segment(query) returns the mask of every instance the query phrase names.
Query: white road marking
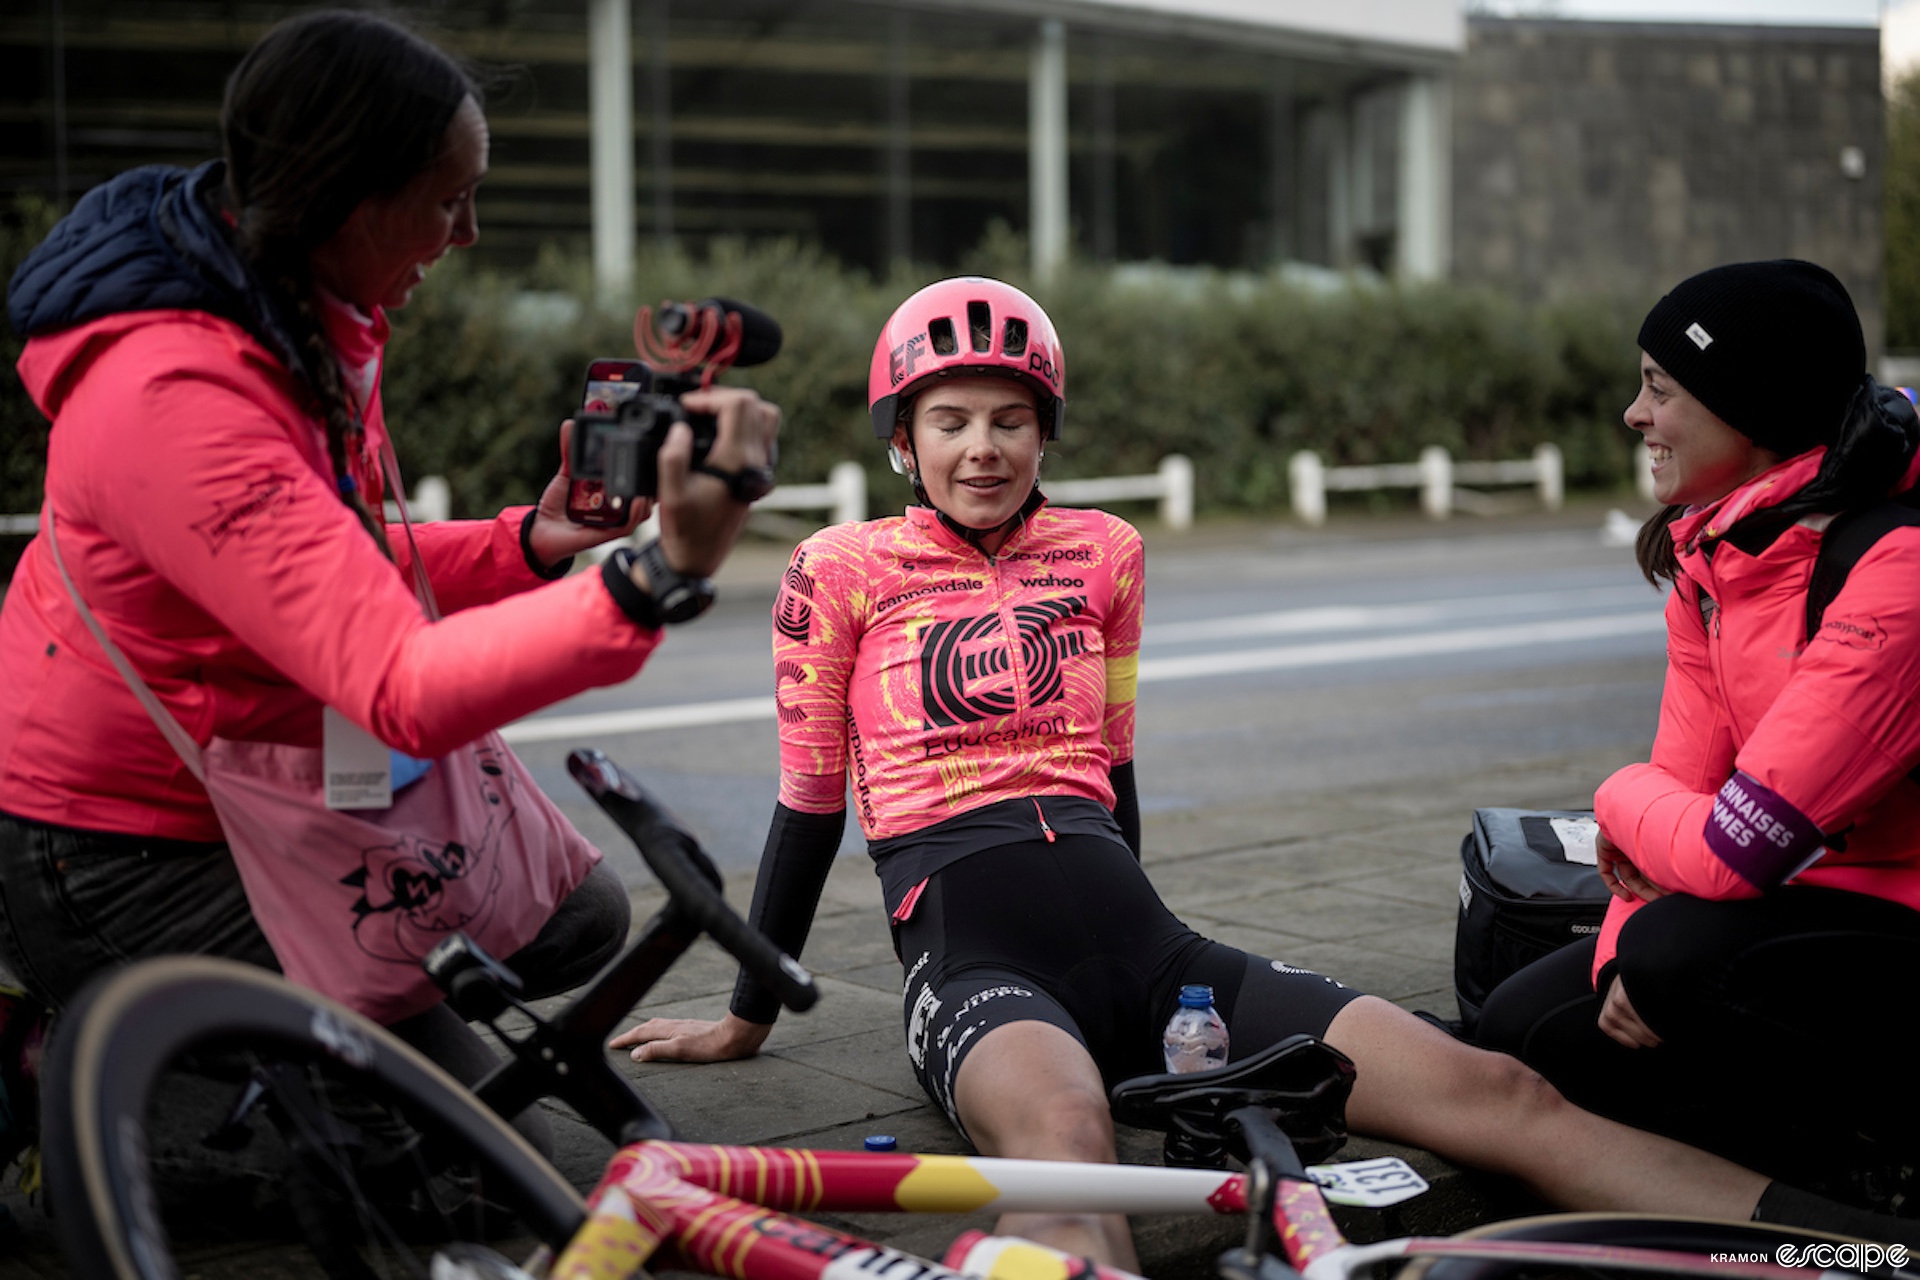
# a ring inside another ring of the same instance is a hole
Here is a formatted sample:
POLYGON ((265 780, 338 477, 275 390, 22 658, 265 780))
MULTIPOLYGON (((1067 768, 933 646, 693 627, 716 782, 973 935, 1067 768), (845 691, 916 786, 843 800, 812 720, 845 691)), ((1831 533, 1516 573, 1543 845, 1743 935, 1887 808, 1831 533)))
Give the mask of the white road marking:
POLYGON ((1164 622, 1148 625, 1143 640, 1148 646, 1241 637, 1411 627, 1467 619, 1546 614, 1569 614, 1600 608, 1629 608, 1639 603, 1658 613, 1662 600, 1644 585, 1571 591, 1462 598, 1388 605, 1322 606, 1180 622, 1164 622))
MULTIPOLYGON (((1658 608, 1634 612, 1277 646, 1141 660, 1139 671, 1140 682, 1187 679, 1251 672, 1318 667, 1454 653, 1479 652, 1661 632, 1666 624, 1658 608)), ((504 727, 501 734, 511 744, 579 738, 772 719, 775 711, 774 698, 763 696, 661 707, 529 718, 504 727)), ((1300 610, 1293 613, 1325 616, 1342 610, 1300 610)), ((1376 624, 1381 610, 1356 609, 1352 613, 1372 613, 1376 624)))
POLYGON ((1332 665, 1442 654, 1503 649, 1664 631, 1664 616, 1656 611, 1365 638, 1141 660, 1139 674, 1141 682, 1332 665))
POLYGON ((775 701, 772 695, 710 702, 572 715, 559 715, 524 719, 504 727, 500 733, 509 744, 597 736, 770 719, 775 715, 775 701))

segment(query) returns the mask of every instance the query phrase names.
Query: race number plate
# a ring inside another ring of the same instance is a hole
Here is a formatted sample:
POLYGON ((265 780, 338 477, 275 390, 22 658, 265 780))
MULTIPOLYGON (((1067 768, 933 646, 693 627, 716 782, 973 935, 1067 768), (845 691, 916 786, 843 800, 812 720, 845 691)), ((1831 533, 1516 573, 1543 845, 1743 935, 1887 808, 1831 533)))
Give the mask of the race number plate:
POLYGON ((1428 1183, 1404 1161, 1395 1157, 1381 1157, 1370 1160, 1311 1166, 1307 1171, 1319 1186, 1326 1199, 1335 1204, 1378 1209, 1400 1203, 1427 1191, 1428 1183))

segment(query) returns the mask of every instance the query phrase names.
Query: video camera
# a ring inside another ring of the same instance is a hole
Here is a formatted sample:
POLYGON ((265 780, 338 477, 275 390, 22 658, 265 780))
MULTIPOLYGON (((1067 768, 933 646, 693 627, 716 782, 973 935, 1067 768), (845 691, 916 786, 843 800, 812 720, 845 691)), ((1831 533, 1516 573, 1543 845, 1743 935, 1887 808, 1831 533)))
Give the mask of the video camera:
MULTIPOLYGON (((673 423, 685 421, 694 434, 692 466, 701 471, 718 432, 714 416, 687 411, 680 399, 686 392, 709 386, 725 369, 763 364, 779 353, 783 335, 777 322, 759 310, 730 299, 715 297, 699 301, 640 308, 634 321, 635 346, 641 360, 607 359, 590 362, 568 459, 571 479, 566 515, 574 522, 601 527, 625 525, 633 499, 658 494, 657 455, 673 423)), ((710 472, 726 480, 740 501, 753 501, 773 487, 769 471, 751 468, 739 473, 710 472)))

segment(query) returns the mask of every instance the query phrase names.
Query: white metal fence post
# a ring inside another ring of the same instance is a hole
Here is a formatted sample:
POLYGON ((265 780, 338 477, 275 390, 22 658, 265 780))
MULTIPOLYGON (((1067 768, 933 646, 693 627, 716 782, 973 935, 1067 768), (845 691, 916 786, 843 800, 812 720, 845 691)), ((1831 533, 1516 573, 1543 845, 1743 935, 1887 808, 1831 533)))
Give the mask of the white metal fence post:
POLYGON ((1190 459, 1184 455, 1174 454, 1163 458, 1159 468, 1159 474, 1165 487, 1160 503, 1160 518, 1169 529, 1183 530, 1191 527, 1193 521, 1194 499, 1194 468, 1190 459))
POLYGON ((1650 451, 1642 440, 1634 444, 1633 451, 1633 467, 1637 494, 1645 501, 1650 502, 1655 501, 1655 490, 1650 451))
MULTIPOLYGON (((451 513, 450 486, 445 478, 437 475, 429 475, 419 478, 412 494, 407 498, 408 516, 413 522, 420 523, 444 521, 449 519, 451 513)), ((382 515, 389 522, 397 522, 400 518, 400 509, 397 501, 390 495, 384 500, 382 515)))
POLYGON ((834 465, 829 474, 828 487, 833 493, 833 523, 845 523, 865 521, 867 512, 866 471, 859 463, 843 461, 834 465))
POLYGON ((1548 442, 1535 447, 1533 458, 1537 472, 1536 487, 1542 505, 1549 511, 1557 511, 1562 507, 1564 500, 1564 461, 1562 451, 1554 443, 1548 442))
POLYGON ((1452 464, 1448 452, 1440 446, 1428 446, 1421 451, 1418 464, 1421 477, 1421 503, 1423 511, 1432 519, 1446 519, 1450 513, 1452 505, 1452 464))
POLYGON ((1306 524, 1317 527, 1324 524, 1327 515, 1325 480, 1325 469, 1317 454, 1310 450, 1299 450, 1291 456, 1288 467, 1290 503, 1295 514, 1306 524))
POLYGON ((444 477, 429 474, 418 481, 411 499, 411 514, 413 519, 422 522, 433 522, 449 520, 451 510, 451 494, 449 482, 444 477))

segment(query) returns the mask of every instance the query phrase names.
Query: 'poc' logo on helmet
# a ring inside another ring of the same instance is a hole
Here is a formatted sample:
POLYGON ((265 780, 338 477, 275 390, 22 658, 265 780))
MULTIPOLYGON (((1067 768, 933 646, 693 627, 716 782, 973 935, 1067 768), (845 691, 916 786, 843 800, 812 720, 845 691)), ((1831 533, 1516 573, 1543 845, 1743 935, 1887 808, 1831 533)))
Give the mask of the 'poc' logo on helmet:
POLYGON ((1028 371, 1043 378, 1048 385, 1057 389, 1059 381, 1059 377, 1056 367, 1043 351, 1035 350, 1029 356, 1028 371))
POLYGON ((905 342, 892 348, 889 358, 890 382, 896 386, 914 374, 919 359, 923 356, 928 340, 924 332, 912 336, 905 342))

